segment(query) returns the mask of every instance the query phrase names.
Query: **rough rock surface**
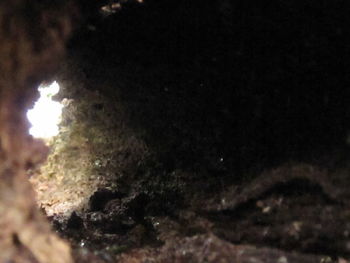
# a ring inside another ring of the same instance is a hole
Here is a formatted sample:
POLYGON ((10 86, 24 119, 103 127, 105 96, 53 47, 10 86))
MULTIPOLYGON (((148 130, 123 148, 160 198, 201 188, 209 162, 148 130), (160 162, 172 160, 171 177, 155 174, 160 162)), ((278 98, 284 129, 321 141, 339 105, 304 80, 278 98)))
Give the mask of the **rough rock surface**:
POLYGON ((14 1, 0 1, 0 69, 1 73, 0 82, 0 229, 0 262, 63 262, 72 262, 69 246, 53 233, 50 226, 45 218, 37 208, 32 187, 28 180, 27 169, 45 160, 48 151, 46 146, 41 141, 35 140, 28 135, 28 124, 26 118, 26 110, 33 102, 37 95, 36 86, 45 78, 50 77, 57 67, 59 61, 64 53, 66 40, 71 30, 71 25, 69 7, 53 2, 49 3, 20 0, 14 1))

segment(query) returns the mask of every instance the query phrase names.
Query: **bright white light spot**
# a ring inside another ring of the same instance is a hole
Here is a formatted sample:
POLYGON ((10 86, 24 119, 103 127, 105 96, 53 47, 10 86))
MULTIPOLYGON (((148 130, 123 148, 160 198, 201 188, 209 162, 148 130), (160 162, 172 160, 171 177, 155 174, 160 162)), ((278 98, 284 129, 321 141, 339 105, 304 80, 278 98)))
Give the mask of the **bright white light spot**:
POLYGON ((59 129, 58 125, 61 120, 61 117, 63 105, 60 103, 52 100, 52 96, 58 93, 60 88, 57 82, 55 81, 48 86, 41 85, 38 89, 40 93, 40 98, 35 104, 33 109, 28 110, 27 115, 28 119, 32 126, 29 131, 32 136, 38 138, 49 138, 54 136, 59 133, 59 129))

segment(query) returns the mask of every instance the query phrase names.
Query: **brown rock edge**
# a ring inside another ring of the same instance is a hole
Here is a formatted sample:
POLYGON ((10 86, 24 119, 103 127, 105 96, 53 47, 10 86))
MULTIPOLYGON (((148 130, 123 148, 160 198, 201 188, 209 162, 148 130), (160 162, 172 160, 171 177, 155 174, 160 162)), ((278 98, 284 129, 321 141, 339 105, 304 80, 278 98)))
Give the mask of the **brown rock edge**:
POLYGON ((72 262, 69 246, 51 231, 50 225, 37 208, 33 191, 26 174, 28 168, 41 162, 46 158, 47 148, 41 141, 35 140, 28 135, 28 124, 26 118, 26 111, 33 103, 36 96, 38 96, 36 88, 43 80, 47 80, 56 71, 60 58, 64 55, 65 43, 71 31, 72 13, 74 9, 67 1, 56 5, 54 1, 46 1, 4 0, 0 4, 0 161, 0 262, 48 262, 67 263, 72 262))

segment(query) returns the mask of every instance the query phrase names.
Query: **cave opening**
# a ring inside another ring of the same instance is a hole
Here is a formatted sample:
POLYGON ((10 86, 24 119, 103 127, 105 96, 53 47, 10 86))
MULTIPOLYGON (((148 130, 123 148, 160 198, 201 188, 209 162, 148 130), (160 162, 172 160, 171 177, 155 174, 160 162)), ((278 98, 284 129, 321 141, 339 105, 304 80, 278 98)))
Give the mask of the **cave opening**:
POLYGON ((27 117, 31 124, 29 132, 33 137, 38 138, 48 139, 59 134, 59 128, 58 126, 61 120, 61 116, 62 112, 63 104, 59 102, 52 100, 52 97, 59 92, 59 84, 55 81, 47 86, 40 85, 38 89, 40 95, 39 99, 35 103, 33 108, 27 111, 27 117))

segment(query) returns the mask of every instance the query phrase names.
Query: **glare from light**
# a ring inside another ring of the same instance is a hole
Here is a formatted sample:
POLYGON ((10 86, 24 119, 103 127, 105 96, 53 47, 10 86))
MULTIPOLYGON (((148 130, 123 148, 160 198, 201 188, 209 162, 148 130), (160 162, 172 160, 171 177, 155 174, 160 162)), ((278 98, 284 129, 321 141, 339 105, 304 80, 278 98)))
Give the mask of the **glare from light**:
POLYGON ((40 98, 36 102, 33 109, 28 110, 27 117, 32 126, 29 131, 29 132, 33 137, 46 139, 55 136, 59 133, 59 129, 58 124, 60 124, 63 105, 61 103, 52 100, 52 97, 58 93, 60 88, 58 83, 55 81, 48 86, 42 85, 38 88, 40 94, 40 98))

